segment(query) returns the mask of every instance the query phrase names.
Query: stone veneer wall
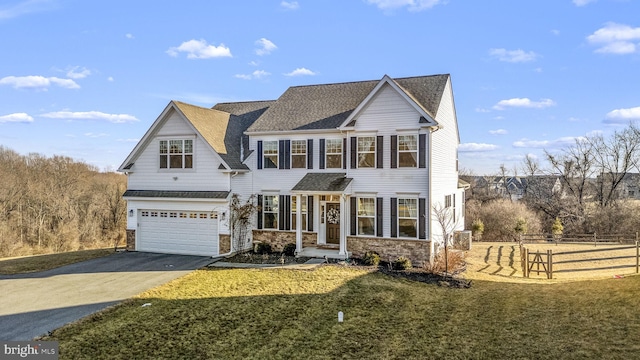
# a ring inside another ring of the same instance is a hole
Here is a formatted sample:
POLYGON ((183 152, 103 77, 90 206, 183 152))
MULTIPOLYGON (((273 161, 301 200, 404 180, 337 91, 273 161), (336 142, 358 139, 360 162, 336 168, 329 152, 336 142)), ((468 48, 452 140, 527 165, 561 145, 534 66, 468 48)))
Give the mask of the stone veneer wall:
POLYGON ((219 254, 225 254, 231 251, 231 240, 230 235, 224 234, 220 234, 219 237, 219 254))
MULTIPOLYGON (((260 230, 253 230, 253 241, 258 242, 269 243, 272 247, 272 251, 282 251, 285 245, 289 243, 296 243, 296 233, 292 231, 282 231, 260 230)), ((303 232, 303 247, 314 246, 317 244, 317 234, 315 233, 303 232)))
POLYGON ((358 258, 362 258, 367 251, 372 251, 378 253, 383 261, 393 261, 402 255, 412 261, 413 266, 420 266, 430 262, 431 248, 431 241, 425 240, 406 240, 383 238, 370 238, 349 236, 347 239, 347 250, 351 253, 351 257, 358 258))
POLYGON ((129 251, 135 251, 135 234, 136 230, 128 230, 127 228, 126 233, 126 250, 129 251))

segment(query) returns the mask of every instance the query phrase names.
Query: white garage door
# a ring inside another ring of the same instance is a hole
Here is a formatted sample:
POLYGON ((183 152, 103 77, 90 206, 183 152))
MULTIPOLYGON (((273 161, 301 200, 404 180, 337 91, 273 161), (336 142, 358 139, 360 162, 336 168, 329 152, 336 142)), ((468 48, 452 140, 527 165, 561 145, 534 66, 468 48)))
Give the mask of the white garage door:
POLYGON ((213 212, 185 211, 145 210, 141 210, 139 215, 138 245, 137 251, 209 256, 218 255, 219 250, 218 221, 217 213, 213 212))

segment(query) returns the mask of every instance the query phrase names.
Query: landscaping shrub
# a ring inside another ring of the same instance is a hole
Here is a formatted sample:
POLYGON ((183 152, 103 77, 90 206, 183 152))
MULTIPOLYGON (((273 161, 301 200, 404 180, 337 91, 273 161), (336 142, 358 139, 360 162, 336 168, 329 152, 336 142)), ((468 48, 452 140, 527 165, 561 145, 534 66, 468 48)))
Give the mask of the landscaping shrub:
POLYGON ((524 230, 529 233, 540 233, 542 228, 540 220, 535 212, 528 209, 524 204, 517 202, 512 202, 506 199, 500 199, 483 204, 474 209, 476 219, 480 219, 484 224, 483 240, 490 241, 513 241, 518 239, 516 228, 520 231, 524 230), (518 222, 519 218, 521 222, 518 228, 518 222))
POLYGON ((295 256, 296 246, 296 244, 294 243, 287 243, 283 248, 282 253, 286 256, 295 256))
POLYGON ((367 252, 366 252, 362 259, 363 265, 370 266, 378 266, 380 262, 380 255, 375 252, 369 251, 367 252))
POLYGON ((476 240, 480 240, 481 239, 485 229, 484 224, 481 219, 475 219, 472 224, 472 227, 471 227, 473 235, 476 239, 476 240))
POLYGON ((401 256, 392 263, 392 268, 395 270, 406 270, 412 268, 412 264, 410 260, 407 258, 403 256, 401 256))
POLYGON ((261 243, 257 243, 255 249, 255 253, 260 254, 268 254, 272 253, 272 248, 271 244, 267 243, 265 243, 259 242, 261 243))
POLYGON ((464 257, 464 252, 457 250, 450 249, 447 251, 448 255, 448 260, 449 261, 445 262, 445 251, 440 251, 434 258, 432 263, 424 263, 423 268, 427 273, 439 274, 447 272, 450 274, 455 274, 460 272, 464 270, 466 263, 464 257))

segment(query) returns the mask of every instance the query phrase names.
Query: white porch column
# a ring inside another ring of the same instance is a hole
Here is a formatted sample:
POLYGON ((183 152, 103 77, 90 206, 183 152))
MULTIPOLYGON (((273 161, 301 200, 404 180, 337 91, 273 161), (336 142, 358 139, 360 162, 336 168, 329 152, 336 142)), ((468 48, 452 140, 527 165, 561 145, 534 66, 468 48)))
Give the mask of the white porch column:
POLYGON ((301 206, 302 208, 301 199, 302 198, 300 194, 296 194, 296 215, 295 213, 296 219, 296 253, 300 253, 302 250, 303 245, 302 244, 302 227, 301 225, 302 219, 301 206))
POLYGON ((346 248, 346 234, 347 218, 346 213, 347 215, 346 203, 345 199, 346 195, 342 194, 340 197, 340 228, 339 255, 347 255, 346 248))

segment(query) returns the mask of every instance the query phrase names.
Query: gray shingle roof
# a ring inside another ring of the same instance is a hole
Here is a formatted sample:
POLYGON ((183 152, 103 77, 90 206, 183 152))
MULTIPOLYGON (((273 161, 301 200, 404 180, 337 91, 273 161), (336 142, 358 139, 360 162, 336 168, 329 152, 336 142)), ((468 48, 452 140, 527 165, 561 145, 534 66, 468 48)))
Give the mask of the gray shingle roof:
POLYGON ((353 179, 346 177, 346 173, 308 173, 293 187, 292 191, 311 191, 334 192, 340 192, 344 191, 353 179))
POLYGON ((226 199, 229 193, 228 191, 170 191, 148 190, 126 190, 123 196, 126 197, 135 197, 158 198, 175 198, 198 199, 226 199))
MULTIPOLYGON (((340 126, 381 80, 355 82, 291 87, 277 100, 248 128, 248 132, 273 131, 283 131, 313 129, 331 129, 340 126)), ((430 115, 435 118, 449 75, 434 75, 393 79, 401 89, 430 115)))

